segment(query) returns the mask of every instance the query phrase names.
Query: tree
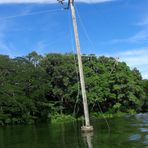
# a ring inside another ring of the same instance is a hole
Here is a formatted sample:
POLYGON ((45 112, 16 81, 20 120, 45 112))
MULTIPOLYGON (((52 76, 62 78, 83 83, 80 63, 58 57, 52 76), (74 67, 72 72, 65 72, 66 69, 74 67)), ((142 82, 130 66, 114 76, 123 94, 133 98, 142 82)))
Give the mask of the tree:
MULTIPOLYGON (((39 55, 35 52, 33 52, 24 57, 11 58, 5 55, 0 55, 0 124, 12 124, 31 123, 37 120, 48 120, 54 114, 73 114, 77 117, 81 116, 83 113, 82 97, 80 89, 79 79, 78 66, 74 59, 74 55, 70 53, 68 54, 48 54, 44 56, 39 55)), ((100 112, 100 106, 103 112, 109 112, 113 113, 120 112, 128 112, 135 111, 133 112, 147 111, 148 85, 148 80, 142 80, 140 72, 136 69, 131 70, 125 62, 118 62, 115 58, 109 57, 99 57, 92 55, 83 55, 82 57, 84 68, 84 72, 88 102, 91 112, 100 112)))

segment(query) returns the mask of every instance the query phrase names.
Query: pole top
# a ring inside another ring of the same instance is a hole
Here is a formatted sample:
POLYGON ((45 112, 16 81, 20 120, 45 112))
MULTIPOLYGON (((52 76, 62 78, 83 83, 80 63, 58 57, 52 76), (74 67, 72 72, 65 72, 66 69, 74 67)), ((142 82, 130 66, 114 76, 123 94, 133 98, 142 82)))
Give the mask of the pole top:
POLYGON ((69 5, 72 4, 74 5, 74 0, 68 0, 68 7, 69 9, 69 5))
POLYGON ((74 1, 75 0, 70 0, 70 4, 71 2, 73 5, 74 1))
MULTIPOLYGON (((68 0, 68 6, 64 9, 69 9, 70 5, 70 4, 74 5, 74 0, 68 0)), ((65 0, 57 0, 59 3, 63 5, 65 0)))

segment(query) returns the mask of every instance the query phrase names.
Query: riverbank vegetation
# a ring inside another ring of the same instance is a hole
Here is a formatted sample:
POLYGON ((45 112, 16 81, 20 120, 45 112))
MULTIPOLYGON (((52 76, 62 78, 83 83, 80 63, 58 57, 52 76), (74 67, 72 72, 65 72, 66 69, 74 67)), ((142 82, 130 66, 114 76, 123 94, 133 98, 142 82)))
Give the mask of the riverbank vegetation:
MULTIPOLYGON (((33 52, 24 57, 11 58, 6 55, 0 55, 0 125, 9 124, 23 124, 34 123, 37 121, 44 121, 55 120, 60 115, 65 118, 65 120, 77 118, 83 115, 82 97, 81 94, 76 60, 76 56, 72 54, 48 54, 44 56, 39 55, 35 52, 33 52), (68 118, 65 116, 68 115, 68 118)), ((123 62, 119 62, 115 59, 111 57, 98 57, 94 55, 83 55, 82 60, 83 58, 84 71, 89 109, 95 115, 98 113, 103 113, 114 114, 120 112, 132 114, 138 112, 146 112, 148 107, 148 80, 143 80, 140 73, 136 68, 131 70, 127 64, 123 62)))

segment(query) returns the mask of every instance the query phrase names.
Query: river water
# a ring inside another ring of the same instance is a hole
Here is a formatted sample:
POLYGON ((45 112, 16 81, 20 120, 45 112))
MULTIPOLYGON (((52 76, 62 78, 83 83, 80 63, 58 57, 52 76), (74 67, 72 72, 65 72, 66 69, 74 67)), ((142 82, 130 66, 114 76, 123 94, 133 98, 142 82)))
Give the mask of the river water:
POLYGON ((77 122, 61 124, 56 124, 52 125, 48 124, 43 124, 24 126, 16 126, 0 127, 0 148, 148 148, 148 114, 140 114, 132 116, 127 116, 119 118, 108 119, 110 131, 106 123, 103 119, 99 120, 92 120, 92 124, 94 127, 94 132, 87 134, 81 134, 80 128, 83 122, 77 122))

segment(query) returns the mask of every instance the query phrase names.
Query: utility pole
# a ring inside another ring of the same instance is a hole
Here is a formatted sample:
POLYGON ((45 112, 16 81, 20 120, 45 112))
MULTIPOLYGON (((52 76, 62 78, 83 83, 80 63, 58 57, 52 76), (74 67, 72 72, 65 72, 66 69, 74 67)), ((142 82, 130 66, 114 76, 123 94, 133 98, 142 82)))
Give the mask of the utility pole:
POLYGON ((85 125, 81 127, 81 130, 84 132, 89 132, 93 131, 93 127, 91 125, 90 127, 89 113, 87 99, 85 85, 83 70, 82 60, 81 56, 80 47, 79 34, 78 36, 77 22, 76 17, 74 4, 74 0, 68 0, 68 9, 70 6, 72 18, 74 31, 75 40, 77 51, 78 62, 79 68, 79 72, 80 78, 81 88, 83 101, 84 113, 85 121, 85 125))

